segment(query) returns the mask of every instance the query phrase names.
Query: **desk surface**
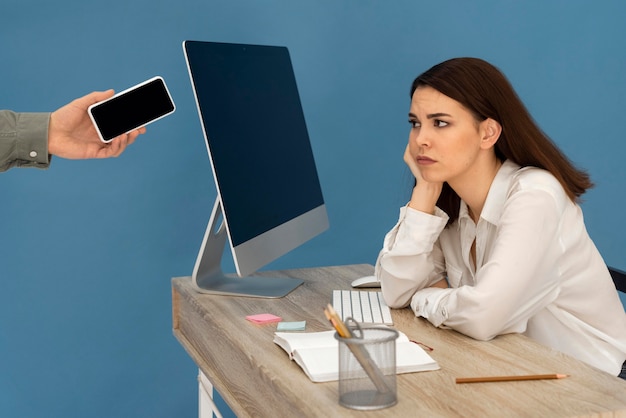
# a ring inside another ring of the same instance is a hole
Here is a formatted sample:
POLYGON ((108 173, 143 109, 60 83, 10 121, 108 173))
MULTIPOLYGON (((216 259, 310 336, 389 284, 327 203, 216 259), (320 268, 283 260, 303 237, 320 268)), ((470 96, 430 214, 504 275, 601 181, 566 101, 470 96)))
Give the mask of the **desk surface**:
POLYGON ((268 299, 207 295, 196 293, 189 277, 172 278, 174 334, 216 389, 238 416, 381 416, 385 415, 442 417, 447 416, 551 416, 626 416, 626 381, 599 371, 575 359, 545 347, 521 335, 514 334, 501 336, 487 342, 477 341, 451 330, 437 329, 421 318, 416 318, 409 309, 393 310, 394 326, 412 338, 435 349, 429 354, 442 366, 439 371, 397 375, 398 404, 391 408, 378 411, 358 412, 338 405, 337 382, 313 383, 273 340, 276 324, 256 325, 244 319, 247 315, 267 312, 280 316, 286 321, 306 320, 306 332, 331 330, 322 309, 330 300, 333 289, 349 289, 351 279, 373 273, 371 264, 271 272, 262 274, 305 279, 305 283, 282 299, 268 299), (455 384, 455 377, 546 373, 563 373, 571 376, 558 380, 465 384, 455 384))

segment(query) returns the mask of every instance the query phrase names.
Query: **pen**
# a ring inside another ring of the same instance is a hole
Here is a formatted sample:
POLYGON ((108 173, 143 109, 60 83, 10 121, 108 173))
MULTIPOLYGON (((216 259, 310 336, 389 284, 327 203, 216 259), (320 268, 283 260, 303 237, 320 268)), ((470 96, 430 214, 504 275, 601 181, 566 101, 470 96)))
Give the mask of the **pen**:
POLYGON ((456 384, 465 383, 495 382, 513 381, 534 380, 557 379, 561 379, 569 376, 565 374, 541 374, 537 375, 528 375, 506 376, 477 377, 456 378, 456 384))

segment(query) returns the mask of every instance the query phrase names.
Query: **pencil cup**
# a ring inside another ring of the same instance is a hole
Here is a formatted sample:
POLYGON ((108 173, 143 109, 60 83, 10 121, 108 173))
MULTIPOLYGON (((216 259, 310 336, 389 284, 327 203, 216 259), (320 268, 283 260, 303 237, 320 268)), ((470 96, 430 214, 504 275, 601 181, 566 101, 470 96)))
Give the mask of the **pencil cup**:
POLYGON ((339 342, 338 358, 339 364, 339 379, 338 383, 339 403, 344 407, 361 410, 374 410, 394 406, 397 402, 396 371, 396 340, 399 334, 396 330, 385 327, 370 326, 372 327, 359 327, 352 338, 343 338, 335 333, 335 337, 339 342))

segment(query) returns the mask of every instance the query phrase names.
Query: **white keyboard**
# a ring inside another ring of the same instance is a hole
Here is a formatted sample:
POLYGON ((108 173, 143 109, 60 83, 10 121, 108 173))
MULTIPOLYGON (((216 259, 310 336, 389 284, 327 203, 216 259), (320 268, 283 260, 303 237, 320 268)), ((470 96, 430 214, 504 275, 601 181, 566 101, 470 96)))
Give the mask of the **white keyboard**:
POLYGON ((393 325, 390 309, 383 300, 381 291, 340 290, 333 290, 333 300, 332 305, 339 316, 344 322, 349 316, 359 323, 380 324, 393 325))

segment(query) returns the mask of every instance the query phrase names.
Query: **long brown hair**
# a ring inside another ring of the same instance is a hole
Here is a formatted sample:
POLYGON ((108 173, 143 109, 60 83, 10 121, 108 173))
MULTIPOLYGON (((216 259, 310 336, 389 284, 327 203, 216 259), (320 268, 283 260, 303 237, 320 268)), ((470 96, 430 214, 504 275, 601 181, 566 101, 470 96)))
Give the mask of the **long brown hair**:
MULTIPOLYGON (((491 117, 502 125, 502 132, 495 146, 496 157, 502 161, 507 159, 523 167, 532 166, 547 170, 558 180, 571 200, 576 202, 585 191, 593 186, 589 176, 585 171, 578 169, 537 125, 505 76, 494 66, 483 60, 475 58, 454 58, 436 65, 417 77, 412 84, 411 95, 421 86, 429 86, 460 103, 473 114, 479 122, 491 117)), ((460 197, 446 182, 436 205, 450 216, 449 225, 459 217, 460 197)))

